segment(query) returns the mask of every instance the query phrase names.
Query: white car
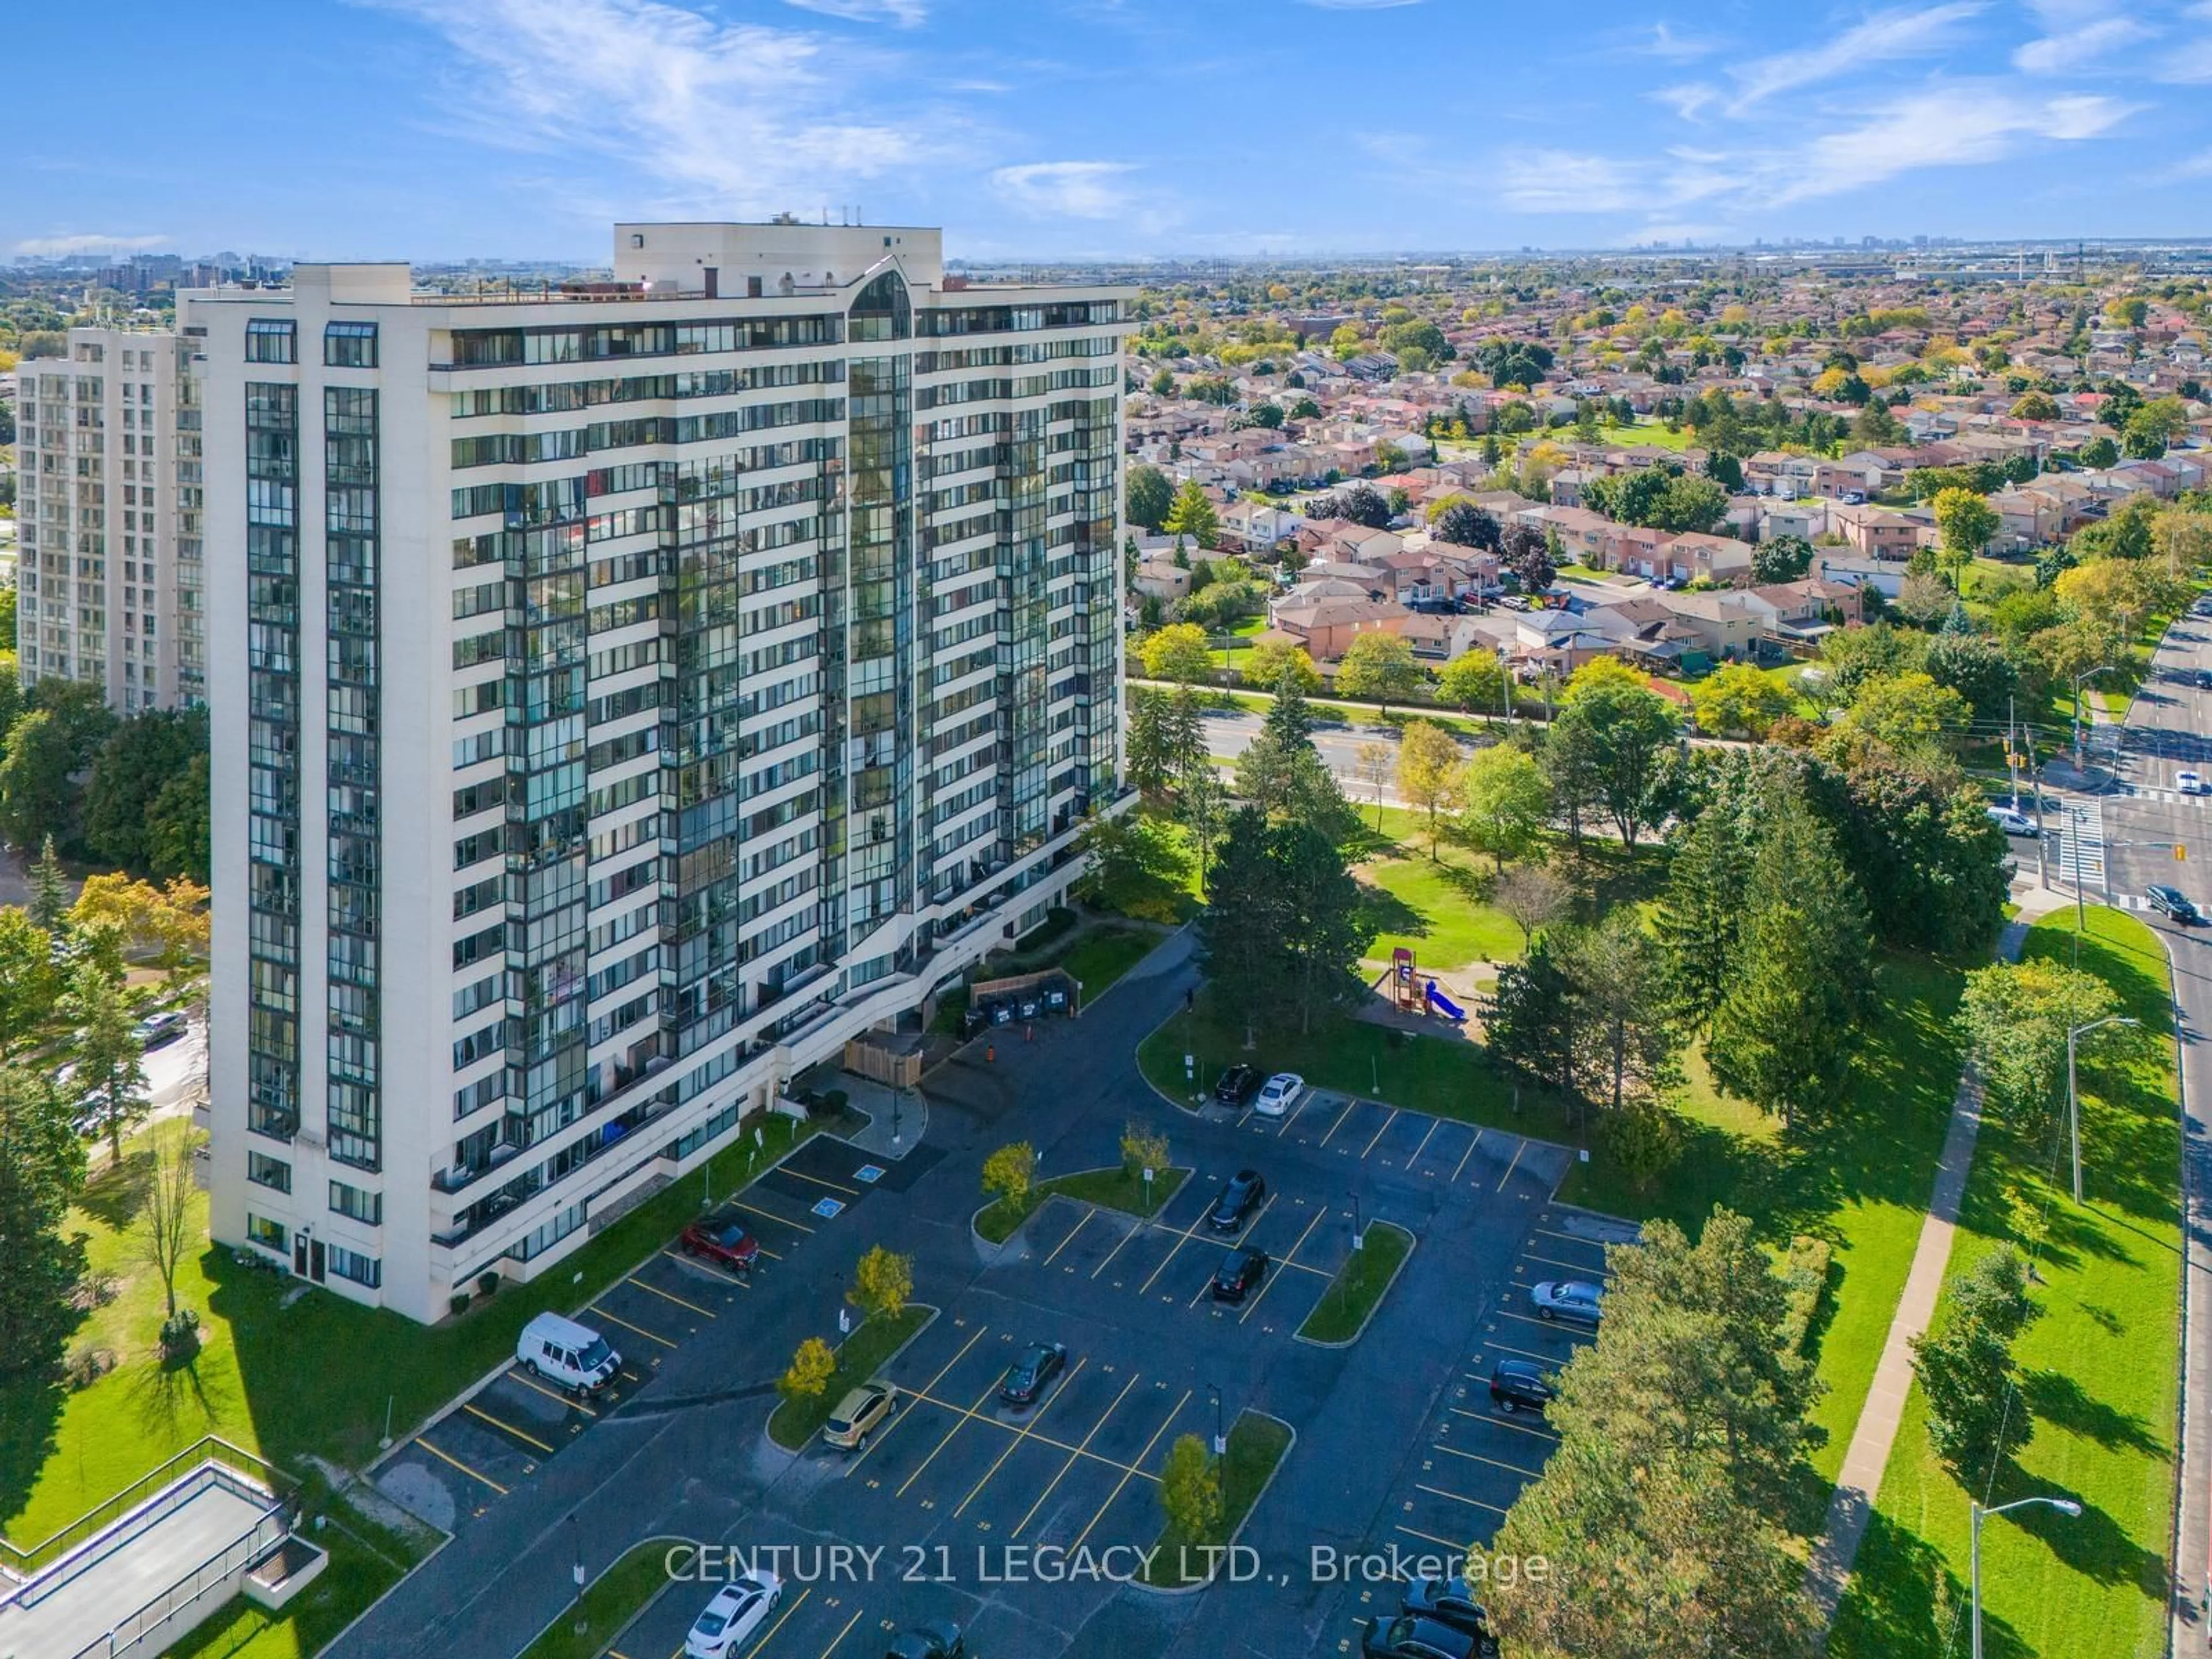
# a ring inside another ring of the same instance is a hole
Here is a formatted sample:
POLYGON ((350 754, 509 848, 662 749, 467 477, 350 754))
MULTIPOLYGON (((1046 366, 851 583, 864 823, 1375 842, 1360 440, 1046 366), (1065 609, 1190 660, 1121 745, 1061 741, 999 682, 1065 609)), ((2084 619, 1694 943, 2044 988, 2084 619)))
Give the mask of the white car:
POLYGON ((756 1631, 780 1601, 782 1584, 775 1573, 757 1568, 720 1589, 689 1632, 683 1651, 686 1659, 725 1659, 756 1631))
POLYGON ((1305 1088, 1303 1078, 1296 1073, 1277 1073, 1268 1079, 1254 1103, 1253 1110, 1262 1116, 1279 1117, 1285 1115, 1297 1102, 1305 1088))
POLYGON ((2174 774, 2175 788, 2183 794, 2195 795, 2207 793, 2203 777, 2194 769, 2180 769, 2174 774))
POLYGON ((1990 817, 2008 836, 2033 837, 2037 832, 2033 820, 2022 812, 2008 807, 1992 805, 1987 809, 1990 817))

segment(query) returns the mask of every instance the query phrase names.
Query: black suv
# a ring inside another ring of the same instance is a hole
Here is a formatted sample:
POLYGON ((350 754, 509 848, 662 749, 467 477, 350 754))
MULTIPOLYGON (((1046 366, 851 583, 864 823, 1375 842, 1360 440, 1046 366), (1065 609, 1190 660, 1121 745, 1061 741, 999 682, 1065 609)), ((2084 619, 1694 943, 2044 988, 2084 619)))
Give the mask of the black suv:
POLYGON ((1208 1227, 1216 1232, 1234 1233, 1243 1227, 1253 1209, 1264 1198, 1267 1190, 1264 1180, 1255 1170, 1242 1170, 1224 1184, 1206 1218, 1208 1227))
POLYGON ((1478 1637, 1433 1619, 1402 1615, 1393 1620, 1375 1619, 1361 1638, 1364 1659, 1477 1659, 1481 1651, 1478 1637))
POLYGON ((1257 1092, 1261 1080, 1255 1067, 1240 1064, 1231 1067, 1223 1073, 1213 1089, 1213 1097, 1218 1103, 1232 1107, 1242 1107, 1257 1092))
POLYGON ((2202 921, 2202 912, 2178 890, 2169 885, 2152 884, 2146 889, 2146 896, 2152 908, 2166 915, 2179 923, 2187 924, 2202 921))
POLYGON ((1537 1364, 1526 1360, 1508 1358, 1500 1360, 1494 1365, 1489 1382, 1491 1398, 1498 1409, 1510 1413, 1524 1409, 1542 1414, 1557 1394, 1551 1376, 1537 1364))
POLYGON ((1408 1583, 1402 1595, 1401 1613, 1409 1618, 1443 1624, 1474 1639, 1476 1656, 1495 1655, 1498 1650, 1482 1605, 1474 1599, 1471 1588, 1463 1577, 1445 1579, 1431 1577, 1408 1583))
POLYGON ((1246 1247, 1231 1250, 1218 1267, 1212 1280, 1212 1294, 1214 1300, 1240 1304, 1261 1280, 1270 1264, 1267 1253, 1255 1247, 1246 1247))

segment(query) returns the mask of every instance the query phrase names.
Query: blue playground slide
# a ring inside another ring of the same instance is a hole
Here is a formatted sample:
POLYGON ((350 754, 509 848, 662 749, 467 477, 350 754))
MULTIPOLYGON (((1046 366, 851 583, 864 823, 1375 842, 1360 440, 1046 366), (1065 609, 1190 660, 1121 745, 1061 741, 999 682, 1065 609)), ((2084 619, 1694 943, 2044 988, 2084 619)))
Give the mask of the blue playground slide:
POLYGON ((1464 1023, 1467 1017, 1464 1010, 1454 1002, 1439 989, 1434 980, 1426 982, 1425 994, 1427 1002, 1454 1024, 1464 1023))

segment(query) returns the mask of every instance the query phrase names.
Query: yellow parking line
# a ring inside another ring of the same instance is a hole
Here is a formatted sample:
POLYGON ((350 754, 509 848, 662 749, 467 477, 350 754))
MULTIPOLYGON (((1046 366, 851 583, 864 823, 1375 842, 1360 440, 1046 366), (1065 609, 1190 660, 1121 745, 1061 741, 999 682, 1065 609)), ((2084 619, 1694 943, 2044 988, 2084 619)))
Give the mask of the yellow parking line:
POLYGON ((772 1172, 793 1176, 820 1186, 830 1190, 857 1197, 862 1195, 860 1188, 830 1181, 785 1165, 778 1165, 772 1172))
POLYGON ((1502 1192, 1516 1168, 1520 1158, 1525 1152, 1529 1142, 1523 1137, 1516 1146, 1513 1158, 1510 1164, 1508 1169, 1501 1177, 1496 1190, 1502 1192))
POLYGON ((714 1312, 687 1299, 660 1289, 638 1279, 634 1275, 625 1275, 626 1281, 671 1303, 713 1320, 717 1316, 714 1312))
POLYGON ((1416 1483, 1415 1490, 1454 1501, 1484 1509, 1492 1513, 1504 1516, 1506 1510, 1495 1505, 1443 1489, 1416 1483))
POLYGON ((1345 1106, 1317 1146, 1317 1149, 1324 1149, 1338 1127, 1346 1121, 1352 1109, 1360 1103, 1355 1098, 1348 1098, 1345 1106))
POLYGON ((1104 1516, 1126 1487, 1132 1474, 1139 1471, 1147 1460, 1160 1437, 1172 1425, 1194 1390, 1187 1388, 1183 1395, 1139 1454, 1136 1464, 1125 1472, 1105 1502, 1077 1538, 1070 1553, 1078 1554, 1091 1532, 1104 1516))
POLYGON ((1085 1208, 1077 1223, 1048 1255, 1042 1265, 1048 1266, 1085 1226, 1096 1212, 1094 1209, 1085 1208))
POLYGON ((810 1595, 811 1585, 804 1589, 763 1636, 748 1650, 747 1659, 751 1659, 761 1652, 810 1595))
POLYGON ((1015 1436, 952 1514, 957 1520, 1003 1464, 1032 1432, 1044 1413, 1064 1395, 1087 1362, 1087 1354, 1061 1380, 1049 1398, 1039 1403, 1027 1416, 1020 1432, 1015 1436))
POLYGON ((1424 1152, 1428 1143, 1443 1120, 1432 1117, 1429 1128, 1414 1152, 1407 1161, 1407 1168, 1417 1163, 1424 1152))
POLYGON ((1278 1132, 1278 1138, 1286 1135, 1290 1127, 1318 1097, 1319 1091, 1316 1090, 1307 1090, 1304 1098, 1296 1109, 1285 1115, 1278 1132))
POLYGON ((958 1413, 940 1440, 924 1460, 913 1470, 896 1490, 896 1495, 902 1498, 934 1458, 968 1421, 978 1419, 981 1405, 993 1395, 1000 1385, 997 1381, 991 1382, 969 1407, 953 1407, 958 1413))
MULTIPOLYGON (((1139 1289, 1139 1296, 1149 1293, 1152 1285, 1180 1251, 1184 1243, 1192 1242, 1195 1236, 1185 1230, 1162 1229, 1175 1234, 1177 1241, 1168 1254, 1156 1267, 1139 1289)), ((1273 1202, 1271 1192, 1267 1202, 1273 1202)), ((1255 1224, 1258 1218, 1256 1214, 1253 1219, 1255 1224)), ((1265 1203, 1261 1212, 1264 1213, 1265 1203)))
POLYGON ((1603 1267, 1594 1267, 1539 1255, 1531 1250, 1523 1252, 1522 1260, 1535 1261, 1563 1268, 1571 1272, 1601 1278, 1610 1278, 1610 1272, 1603 1267))
POLYGON ((1393 1107, 1385 1122, 1376 1133, 1360 1155, 1362 1161, 1372 1153, 1375 1146, 1400 1114, 1398 1109, 1393 1107))
POLYGON ((1571 1337, 1595 1337, 1596 1328, 1586 1322, 1572 1319, 1548 1320, 1515 1313, 1504 1309, 1496 1310, 1499 1316, 1559 1332, 1571 1337))
POLYGON ((578 1400, 547 1389, 519 1370, 511 1370, 505 1375, 510 1379, 546 1397, 587 1416, 596 1418, 598 1413, 578 1400))
MULTIPOLYGON (((733 1200, 733 1206, 809 1235, 814 1231, 811 1227, 744 1202, 741 1200, 733 1200)), ((763 1254, 771 1254, 764 1249, 763 1254)))
MULTIPOLYGON (((1304 1266, 1296 1261, 1296 1257, 1314 1229, 1327 1212, 1325 1208, 1317 1207, 1315 1214, 1310 1221, 1306 1229, 1282 1259, 1282 1265, 1291 1266, 1304 1266)), ((1322 1270, 1310 1268, 1307 1270, 1318 1273, 1322 1270)))
POLYGON ((483 1421, 535 1447, 550 1456, 556 1449, 553 1446, 481 1409, 470 1401, 462 1401, 462 1409, 483 1421))
MULTIPOLYGON (((1480 1340, 1480 1346, 1556 1366, 1563 1363, 1555 1356, 1539 1352, 1525 1350, 1486 1337, 1480 1340)), ((1477 1376, 1475 1380, 1483 1381, 1487 1379, 1477 1376)), ((1469 1373, 1472 1377, 1476 1374, 1469 1373)))
POLYGON ((1458 1165, 1455 1169, 1450 1181, 1455 1183, 1474 1152, 1480 1144, 1482 1131, 1478 1127, 1473 1140, 1463 1152, 1458 1165))
POLYGON ((1095 1280, 1126 1244, 1140 1231, 1146 1230, 1144 1224, 1132 1224, 1103 1260, 1094 1269, 1091 1278, 1095 1280))
POLYGON ((418 1435, 415 1443, 442 1461, 503 1496, 507 1494, 510 1489, 449 1454, 418 1435))
POLYGON ((846 1625, 823 1650, 820 1659, 828 1659, 863 1615, 863 1610, 856 1610, 846 1625))
POLYGON ((1604 1246, 1604 1241, 1579 1237, 1537 1225, 1530 1230, 1534 1232, 1547 1237, 1579 1243, 1594 1245, 1602 1249, 1604 1246))
MULTIPOLYGON (((908 1399, 928 1399, 933 1389, 966 1354, 988 1329, 988 1326, 981 1326, 921 1391, 902 1390, 908 1399)), ((905 1417, 908 1414, 895 1414, 886 1422, 870 1444, 848 1462, 844 1477, 849 1479, 853 1470, 877 1449, 905 1417)))
POLYGON ((1091 1442, 1099 1433, 1139 1379, 1140 1374, 1133 1373, 1124 1388, 1067 1459, 1059 1471, 1008 1535, 1009 1540, 1018 1538, 1066 1474, 1087 1453, 1091 1442))
MULTIPOLYGON (((1249 1297, 1247 1305, 1239 1315, 1240 1325, 1247 1321, 1265 1295, 1279 1278, 1279 1273, 1271 1273, 1264 1278, 1259 1291, 1249 1297)), ((1301 1266, 1293 1259, 1322 1216, 1322 1212, 1318 1210, 1290 1251, 1276 1266, 1282 1267, 1297 1267, 1301 1266)))
POLYGON ((1395 1524, 1395 1529, 1425 1541, 1435 1544, 1458 1556, 1464 1556, 1472 1546, 1468 1543, 1455 1543, 1401 1524, 1395 1524))
POLYGON ((678 1346, 676 1342, 614 1315, 601 1306, 596 1304, 590 1310, 594 1315, 610 1321, 672 1350, 678 1346))
MULTIPOLYGON (((1048 1434, 1033 1432, 1028 1437, 1034 1443, 1088 1459, 1135 1477, 1156 1482, 1158 1477, 1142 1468, 1048 1434)), ((980 1408, 981 1401, 968 1407, 929 1394, 912 1392, 906 1397, 938 1407, 962 1421, 972 1420, 1010 1436, 1020 1432, 1018 1425, 985 1413, 980 1408)))
MULTIPOLYGON (((749 1279, 727 1271, 706 1260, 664 1249, 659 1254, 667 1258, 706 1272, 725 1284, 750 1291, 753 1287, 749 1279)), ((762 1255, 770 1254, 763 1250, 762 1255)))
POLYGON ((1431 1445, 1432 1450, 1463 1459, 1495 1467, 1529 1479, 1538 1478, 1540 1472, 1527 1469, 1502 1461, 1459 1450, 1438 1443, 1431 1445))

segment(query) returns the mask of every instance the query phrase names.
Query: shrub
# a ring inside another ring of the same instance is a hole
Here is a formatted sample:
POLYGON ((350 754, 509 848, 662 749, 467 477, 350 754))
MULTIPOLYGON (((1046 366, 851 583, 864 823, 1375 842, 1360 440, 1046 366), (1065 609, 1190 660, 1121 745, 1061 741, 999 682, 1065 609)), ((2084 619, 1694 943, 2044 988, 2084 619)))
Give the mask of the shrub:
POLYGON ((1784 1352, 1810 1359, 1807 1348, 1811 1328, 1826 1291, 1832 1267, 1832 1247, 1825 1240, 1800 1235, 1793 1237, 1787 1255, 1777 1270, 1786 1291, 1786 1305, 1781 1335, 1784 1352))
POLYGON ((913 1290, 913 1257, 896 1253, 879 1244, 871 1248, 859 1261, 846 1299, 869 1317, 895 1317, 904 1307, 913 1290))
POLYGON ((787 1399, 818 1397, 824 1393, 836 1368, 835 1355, 826 1342, 819 1337, 808 1337, 799 1345, 787 1370, 777 1381, 778 1392, 787 1399))
POLYGON ((483 1297, 489 1298, 499 1290, 501 1277, 496 1270, 488 1270, 479 1275, 477 1282, 479 1292, 483 1297))
POLYGON ((1165 1135, 1133 1121, 1126 1126, 1121 1142, 1121 1158, 1125 1175, 1132 1180, 1140 1179, 1144 1170, 1163 1171, 1168 1167, 1170 1147, 1165 1135))
POLYGON ((464 1291, 453 1293, 449 1298, 449 1312, 455 1316, 465 1312, 471 1304, 471 1297, 469 1292, 464 1291))
POLYGON ((1679 1158, 1686 1139, 1682 1121, 1674 1112, 1656 1103, 1634 1103, 1601 1116, 1598 1125, 1599 1140, 1635 1190, 1643 1192, 1679 1158))
POLYGON ((1000 1147, 987 1158, 981 1170, 981 1188, 986 1194, 994 1195, 1011 1207, 1018 1209, 1026 1205, 1034 1185, 1036 1155, 1033 1146, 1027 1142, 1016 1142, 1000 1147))

